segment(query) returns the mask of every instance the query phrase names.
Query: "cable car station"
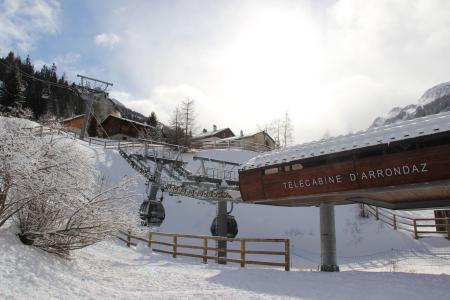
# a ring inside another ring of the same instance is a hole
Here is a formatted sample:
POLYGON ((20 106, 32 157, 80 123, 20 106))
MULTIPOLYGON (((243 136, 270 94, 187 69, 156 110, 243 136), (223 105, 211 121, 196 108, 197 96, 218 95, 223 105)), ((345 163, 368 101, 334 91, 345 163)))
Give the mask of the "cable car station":
POLYGON ((320 206, 321 255, 322 259, 321 271, 339 271, 336 259, 336 251, 334 205, 357 203, 365 203, 391 209, 409 209, 443 207, 450 205, 450 113, 446 112, 439 114, 383 126, 343 136, 295 146, 278 151, 274 151, 257 156, 246 163, 239 171, 239 185, 243 202, 266 205, 287 206, 320 206))

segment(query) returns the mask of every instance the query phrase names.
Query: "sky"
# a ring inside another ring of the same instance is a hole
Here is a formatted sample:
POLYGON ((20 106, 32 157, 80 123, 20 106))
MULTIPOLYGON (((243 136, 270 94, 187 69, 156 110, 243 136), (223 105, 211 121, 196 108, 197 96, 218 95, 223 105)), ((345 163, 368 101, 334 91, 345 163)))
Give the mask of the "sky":
POLYGON ((322 138, 325 134, 336 135, 367 129, 377 116, 386 115, 391 108, 416 102, 427 89, 439 83, 450 81, 450 0, 323 0, 272 1, 230 0, 224 1, 188 0, 153 1, 49 0, 0 0, 0 55, 4 56, 11 50, 23 57, 29 54, 36 67, 55 62, 61 75, 63 71, 69 79, 76 81, 76 74, 81 74, 111 82, 110 95, 131 108, 145 115, 155 111, 160 121, 168 123, 174 110, 185 99, 195 99, 196 128, 229 127, 237 134, 242 130, 246 133, 253 132, 288 112, 294 128, 295 144, 322 138))

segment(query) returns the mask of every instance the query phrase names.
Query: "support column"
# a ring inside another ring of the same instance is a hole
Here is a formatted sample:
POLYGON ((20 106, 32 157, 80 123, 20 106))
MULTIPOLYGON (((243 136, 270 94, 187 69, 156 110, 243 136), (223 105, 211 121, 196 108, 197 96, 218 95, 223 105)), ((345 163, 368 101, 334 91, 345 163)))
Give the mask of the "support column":
MULTIPOLYGON (((223 237, 227 237, 227 202, 225 201, 220 201, 220 199, 217 203, 217 224, 217 232, 218 236, 223 237)), ((218 255, 218 263, 221 264, 226 264, 226 261, 225 261, 220 258, 226 258, 227 254, 226 250, 227 248, 227 241, 219 241, 221 240, 217 241, 218 255)))
POLYGON ((93 102, 93 97, 90 95, 86 94, 82 94, 81 96, 85 103, 85 114, 83 122, 83 127, 80 134, 80 139, 84 139, 87 129, 89 121, 89 117, 91 113, 91 110, 93 102))
POLYGON ((161 176, 163 167, 163 163, 161 161, 157 160, 155 164, 156 164, 154 171, 154 181, 149 184, 151 184, 149 194, 149 200, 156 200, 157 193, 160 188, 161 176))
POLYGON ((321 265, 320 270, 326 272, 339 272, 339 266, 337 265, 336 250, 335 222, 334 204, 326 203, 322 203, 320 206, 320 230, 321 236, 321 265))

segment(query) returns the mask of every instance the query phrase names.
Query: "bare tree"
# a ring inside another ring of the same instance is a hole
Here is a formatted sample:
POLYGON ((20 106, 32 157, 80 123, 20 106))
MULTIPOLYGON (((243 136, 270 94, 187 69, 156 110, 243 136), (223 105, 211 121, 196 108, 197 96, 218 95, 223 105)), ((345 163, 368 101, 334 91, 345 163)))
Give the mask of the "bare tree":
POLYGON ((38 137, 28 130, 22 130, 8 126, 0 126, 0 226, 14 216, 20 230, 19 236, 23 242, 67 258, 71 250, 81 248, 97 242, 114 233, 118 229, 135 221, 128 216, 126 206, 127 200, 134 195, 129 179, 109 188, 106 181, 100 178, 84 149, 77 142, 62 136, 50 136, 38 137))
POLYGON ((182 127, 182 116, 179 108, 175 108, 170 123, 171 132, 169 134, 169 142, 178 145, 180 145, 183 139, 184 134, 184 131, 182 127))
POLYGON ((182 122, 184 129, 184 144, 185 146, 189 146, 191 134, 195 123, 195 119, 194 100, 190 99, 186 99, 188 100, 182 102, 181 106, 181 110, 182 122))
POLYGON ((288 111, 286 111, 282 118, 278 118, 274 119, 269 123, 268 123, 263 126, 259 126, 257 130, 263 130, 273 137, 275 141, 277 148, 282 147, 284 148, 288 146, 293 143, 293 126, 288 111))
POLYGON ((68 257, 71 251, 94 244, 114 234, 119 230, 131 224, 131 220, 125 213, 124 201, 131 197, 133 193, 129 190, 130 180, 124 180, 119 184, 109 187, 106 181, 102 179, 96 190, 87 192, 81 187, 75 187, 62 189, 57 187, 58 192, 43 197, 39 197, 27 203, 17 214, 17 221, 20 232, 19 236, 24 243, 37 247, 45 251, 64 257, 68 257))
POLYGON ((281 133, 282 135, 281 146, 285 148, 289 145, 293 143, 293 127, 291 119, 289 115, 288 111, 286 111, 281 122, 281 133))

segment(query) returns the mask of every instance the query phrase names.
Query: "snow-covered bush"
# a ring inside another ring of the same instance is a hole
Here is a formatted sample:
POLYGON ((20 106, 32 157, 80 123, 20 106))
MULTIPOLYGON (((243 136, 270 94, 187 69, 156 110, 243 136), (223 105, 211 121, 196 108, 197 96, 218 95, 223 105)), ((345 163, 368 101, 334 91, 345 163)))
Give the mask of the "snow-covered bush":
POLYGON ((131 179, 127 179, 116 185, 109 187, 106 181, 100 178, 89 158, 79 143, 61 136, 36 137, 31 132, 0 125, 0 226, 14 215, 20 231, 19 236, 23 242, 62 256, 67 257, 70 251, 90 245, 103 239, 132 222, 126 214, 126 208, 127 201, 133 194, 133 185, 131 179))

